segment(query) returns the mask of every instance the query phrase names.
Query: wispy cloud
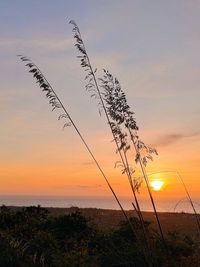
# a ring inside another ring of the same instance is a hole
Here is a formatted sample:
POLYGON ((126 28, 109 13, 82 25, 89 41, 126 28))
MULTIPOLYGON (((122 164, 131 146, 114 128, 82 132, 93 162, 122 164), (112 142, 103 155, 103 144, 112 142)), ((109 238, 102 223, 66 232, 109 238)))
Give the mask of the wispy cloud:
POLYGON ((200 132, 195 132, 186 134, 181 133, 173 134, 169 134, 161 136, 158 140, 158 141, 153 145, 157 147, 160 146, 166 146, 171 144, 177 142, 182 139, 196 137, 194 136, 199 136, 200 134, 200 132))

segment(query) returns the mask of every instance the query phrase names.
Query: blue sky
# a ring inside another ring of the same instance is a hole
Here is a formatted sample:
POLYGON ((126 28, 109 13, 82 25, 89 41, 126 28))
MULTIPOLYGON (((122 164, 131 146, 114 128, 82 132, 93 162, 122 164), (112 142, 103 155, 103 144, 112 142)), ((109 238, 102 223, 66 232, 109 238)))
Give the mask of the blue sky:
MULTIPOLYGON (((195 172, 195 177, 199 175, 200 121, 199 89, 200 81, 200 55, 199 51, 200 43, 200 2, 196 0, 184 1, 140 1, 133 0, 81 1, 40 1, 36 0, 22 1, 0 0, 0 74, 1 78, 0 99, 0 122, 1 128, 0 139, 0 159, 3 164, 1 168, 2 193, 11 193, 15 192, 11 185, 16 185, 16 193, 24 192, 27 187, 27 193, 32 193, 26 179, 32 182, 33 194, 38 192, 38 181, 34 183, 35 176, 27 171, 23 174, 18 173, 24 166, 37 169, 42 168, 45 178, 56 177, 61 169, 69 168, 78 185, 82 183, 91 183, 92 175, 88 179, 84 178, 80 171, 72 173, 75 168, 86 172, 84 167, 90 160, 72 129, 67 129, 63 134, 61 123, 57 122, 56 115, 51 112, 46 100, 15 55, 23 54, 31 58, 42 70, 59 95, 88 140, 115 183, 113 171, 113 148, 110 142, 111 138, 104 119, 99 117, 95 101, 91 100, 84 88, 84 74, 76 57, 77 53, 73 45, 72 28, 68 23, 69 19, 74 19, 80 27, 89 54, 94 67, 98 68, 100 76, 102 68, 108 68, 120 81, 126 93, 130 105, 135 112, 141 135, 146 143, 155 144, 160 152, 160 156, 152 165, 152 169, 176 167, 184 173, 190 173, 195 172), (105 152, 102 148, 105 143, 109 145, 105 152), (49 170, 49 164, 56 166, 53 170, 49 170), (18 172, 15 178, 14 174, 8 168, 18 172)), ((65 188, 68 183, 64 184, 65 175, 63 175, 63 180, 58 182, 65 188)), ((56 194, 64 194, 69 191, 56 190, 56 194)), ((52 181, 52 188, 48 189, 47 193, 52 194, 54 185, 52 181)), ((39 191, 42 195, 46 192, 43 186, 39 191)), ((100 176, 97 183, 102 183, 100 176)))

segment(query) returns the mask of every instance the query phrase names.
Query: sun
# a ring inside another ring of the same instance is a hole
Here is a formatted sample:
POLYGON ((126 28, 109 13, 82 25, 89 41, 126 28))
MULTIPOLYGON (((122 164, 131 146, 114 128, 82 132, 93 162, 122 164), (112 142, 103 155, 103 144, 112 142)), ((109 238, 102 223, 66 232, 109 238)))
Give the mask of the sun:
POLYGON ((164 182, 160 180, 152 180, 150 183, 150 184, 154 191, 160 191, 163 186, 164 182))

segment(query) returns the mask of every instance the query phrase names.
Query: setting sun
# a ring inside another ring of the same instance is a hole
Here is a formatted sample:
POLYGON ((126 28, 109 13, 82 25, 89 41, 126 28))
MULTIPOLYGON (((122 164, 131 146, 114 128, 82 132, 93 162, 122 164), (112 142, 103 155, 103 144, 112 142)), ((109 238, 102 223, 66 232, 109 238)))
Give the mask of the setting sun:
POLYGON ((160 191, 163 186, 164 182, 160 180, 154 180, 150 182, 150 184, 154 191, 160 191))

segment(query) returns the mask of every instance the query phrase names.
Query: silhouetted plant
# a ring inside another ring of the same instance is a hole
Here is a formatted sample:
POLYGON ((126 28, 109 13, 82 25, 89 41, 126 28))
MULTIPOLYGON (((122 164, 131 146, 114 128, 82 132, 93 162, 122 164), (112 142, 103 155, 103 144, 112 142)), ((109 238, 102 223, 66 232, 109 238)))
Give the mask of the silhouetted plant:
POLYGON ((187 196, 187 198, 194 212, 195 217, 197 225, 199 232, 200 235, 200 221, 195 207, 191 196, 184 181, 182 177, 178 171, 176 171, 176 175, 177 174, 180 181, 183 186, 187 196))
MULTIPOLYGON (((129 221, 129 220, 119 200, 105 174, 96 158, 83 137, 80 131, 74 122, 72 118, 64 106, 60 99, 43 74, 40 69, 36 66, 34 62, 28 58, 22 55, 18 55, 23 62, 26 62, 26 66, 30 69, 29 72, 33 74, 33 78, 35 78, 40 87, 46 94, 47 99, 49 99, 49 103, 52 107, 52 111, 56 109, 60 109, 61 113, 58 118, 59 120, 63 118, 65 119, 64 128, 68 126, 73 126, 76 132, 80 138, 89 153, 100 172, 106 182, 114 197, 117 202, 127 221, 129 221)), ((82 49, 81 47, 78 49, 82 49)), ((130 226, 132 228, 131 223, 130 226)))
MULTIPOLYGON (((91 97, 95 97, 98 101, 99 110, 101 115, 102 110, 103 110, 107 119, 109 125, 117 148, 117 152, 119 153, 121 161, 123 168, 122 172, 127 174, 130 183, 132 184, 131 171, 129 167, 128 162, 126 164, 126 160, 124 156, 123 158, 123 153, 127 154, 126 153, 126 152, 129 148, 129 146, 125 146, 125 140, 126 136, 122 134, 119 137, 117 133, 118 131, 119 133, 119 129, 115 127, 115 126, 111 121, 103 100, 103 98, 98 85, 97 79, 95 75, 97 68, 93 69, 82 38, 81 35, 79 28, 75 22, 75 21, 71 20, 69 23, 73 25, 74 38, 76 42, 75 41, 75 45, 78 50, 80 54, 76 57, 80 58, 81 62, 81 67, 83 67, 86 72, 85 81, 86 79, 86 90, 90 92, 91 93, 91 97)), ((138 201, 135 192, 135 190, 133 190, 134 197, 136 205, 135 206, 138 213, 140 219, 142 217, 138 201)), ((133 189, 133 186, 130 187, 133 189)))
MULTIPOLYGON (((126 96, 122 89, 118 79, 114 78, 108 71, 104 70, 104 76, 100 79, 104 90, 104 98, 106 103, 106 107, 109 115, 113 122, 119 130, 118 135, 124 134, 120 130, 122 126, 127 130, 136 153, 135 162, 140 164, 141 171, 146 183, 148 191, 152 204, 156 217, 161 236, 165 245, 165 241, 162 228, 160 222, 157 212, 154 200, 152 195, 148 177, 147 177, 145 168, 149 160, 153 160, 152 154, 157 154, 156 149, 150 147, 144 144, 139 138, 138 131, 139 129, 136 123, 134 116, 134 112, 131 111, 130 107, 127 102, 126 96)), ((125 143, 125 147, 130 147, 130 144, 125 143)))
POLYGON ((117 125, 112 122, 104 102, 97 80, 95 73, 96 73, 97 69, 93 69, 81 35, 79 28, 75 22, 72 19, 69 23, 73 25, 74 39, 76 40, 75 45, 79 52, 78 58, 80 58, 81 62, 81 67, 83 67, 86 72, 85 81, 86 79, 86 90, 91 93, 91 97, 98 99, 99 113, 101 114, 102 110, 104 111, 108 124, 112 133, 112 135, 116 145, 117 151, 119 154, 123 168, 122 173, 126 173, 129 181, 134 198, 135 204, 133 201, 133 205, 136 210, 142 226, 143 230, 144 237, 148 248, 148 243, 147 238, 145 233, 144 222, 139 204, 135 191, 139 188, 140 184, 135 180, 136 185, 134 186, 132 178, 132 174, 133 172, 130 166, 127 158, 126 153, 130 148, 126 141, 126 134, 123 134, 117 125))

